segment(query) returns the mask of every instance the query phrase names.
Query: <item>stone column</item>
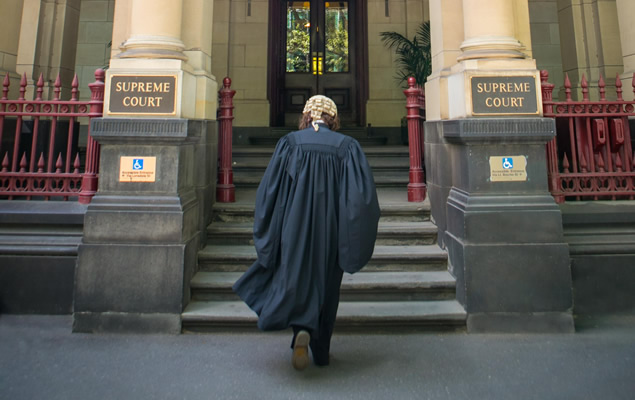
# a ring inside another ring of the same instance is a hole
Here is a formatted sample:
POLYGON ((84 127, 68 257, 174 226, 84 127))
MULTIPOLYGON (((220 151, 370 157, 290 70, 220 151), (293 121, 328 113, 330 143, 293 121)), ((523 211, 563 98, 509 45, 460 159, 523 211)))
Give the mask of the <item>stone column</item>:
MULTIPOLYGON (((52 2, 37 0, 24 0, 22 9, 16 70, 19 75, 26 73, 27 77, 31 82, 35 82, 42 73, 45 85, 43 98, 52 98, 53 92, 53 84, 59 74, 63 86, 62 95, 70 97, 70 89, 75 69, 75 59, 80 12, 80 0, 64 0, 52 2)), ((33 85, 29 85, 26 97, 34 98, 33 85)))
MULTIPOLYGON (((546 331, 569 332, 573 330, 571 280, 568 246, 564 241, 560 211, 548 191, 545 146, 555 133, 553 121, 542 118, 539 78, 534 62, 525 52, 531 43, 520 43, 519 37, 527 37, 529 21, 527 0, 463 0, 461 4, 464 32, 458 56, 441 82, 447 79, 447 89, 440 85, 440 98, 448 98, 447 120, 426 122, 426 172, 435 185, 428 184, 431 203, 441 203, 431 208, 437 226, 446 226, 439 233, 440 241, 448 251, 450 272, 457 278, 457 297, 468 313, 468 331, 546 331)), ((444 36, 454 26, 443 26, 444 36)))
MULTIPOLYGON (((628 29, 632 21, 618 24, 618 12, 615 1, 593 0, 583 2, 578 0, 560 0, 558 10, 563 68, 568 75, 573 86, 573 98, 582 100, 580 85, 583 74, 589 83, 591 99, 598 99, 597 86, 600 76, 603 76, 609 86, 613 85, 616 75, 623 72, 622 46, 620 44, 620 29, 628 29)), ((608 98, 616 96, 611 91, 607 91, 608 98)), ((627 14, 620 17, 627 20, 631 14, 627 14)), ((633 4, 629 4, 628 8, 632 11, 633 4)), ((623 3, 632 3, 627 0, 623 3)), ((626 36, 629 41, 632 37, 626 36)))
MULTIPOLYGON (((426 121, 440 121, 449 118, 449 107, 448 78, 452 68, 456 63, 457 58, 461 53, 460 46, 464 39, 463 28, 463 13, 462 0, 430 0, 432 72, 425 85, 426 103, 426 121)), ((449 157, 448 145, 438 129, 439 124, 429 124, 425 126, 424 163, 425 161, 427 191, 431 206, 431 217, 438 229, 438 242, 441 247, 445 247, 446 214, 446 201, 452 185, 452 162, 449 157)))
POLYGON ((513 3, 508 0, 463 0, 464 30, 465 39, 461 45, 462 54, 458 60, 494 58, 525 58, 521 51, 522 46, 514 36, 514 24, 513 3))
POLYGON ((633 100, 633 91, 629 90, 632 86, 633 73, 635 73, 635 39, 635 25, 632 18, 635 14, 635 2, 628 0, 616 0, 618 18, 624 71, 620 76, 623 84, 625 99, 633 100))
POLYGON ((189 283, 196 269, 197 252, 206 239, 205 229, 210 219, 215 190, 217 139, 215 115, 217 90, 211 67, 212 0, 118 0, 113 31, 114 44, 128 34, 119 52, 115 52, 107 71, 104 118, 92 120, 91 135, 102 145, 98 192, 89 205, 85 217, 83 238, 79 248, 75 284, 73 331, 89 332, 102 331, 180 332, 180 313, 189 301, 189 283))
POLYGON ((118 57, 125 58, 162 58, 187 59, 183 53, 184 45, 181 39, 182 14, 183 0, 133 0, 131 9, 130 38, 122 45, 123 51, 118 57))

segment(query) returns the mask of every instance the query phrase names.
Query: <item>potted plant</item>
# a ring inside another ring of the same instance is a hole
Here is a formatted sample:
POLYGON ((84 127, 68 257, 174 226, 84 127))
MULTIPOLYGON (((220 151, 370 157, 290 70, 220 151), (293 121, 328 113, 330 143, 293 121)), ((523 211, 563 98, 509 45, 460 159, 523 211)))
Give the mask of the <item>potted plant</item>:
MULTIPOLYGON (((430 22, 426 21, 419 26, 415 35, 412 40, 397 32, 380 32, 381 41, 390 49, 394 49, 397 56, 396 62, 399 68, 395 77, 399 86, 405 89, 407 86, 407 79, 411 76, 415 78, 418 85, 423 86, 432 71, 431 61, 430 22)), ((402 142, 407 145, 408 139, 406 117, 402 117, 401 129, 402 142)))

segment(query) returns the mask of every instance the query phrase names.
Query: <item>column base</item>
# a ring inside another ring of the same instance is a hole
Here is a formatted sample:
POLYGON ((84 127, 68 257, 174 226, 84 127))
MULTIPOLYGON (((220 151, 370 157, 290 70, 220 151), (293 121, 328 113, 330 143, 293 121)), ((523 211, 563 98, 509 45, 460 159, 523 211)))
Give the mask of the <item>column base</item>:
MULTIPOLYGON (((447 143, 446 151, 452 167, 451 186, 445 205, 446 228, 444 243, 448 252, 449 268, 457 282, 456 297, 468 313, 468 332, 573 332, 573 300, 569 248, 564 239, 561 212, 547 189, 547 176, 545 144, 553 135, 553 121, 535 118, 493 119, 468 119, 451 121, 443 126, 442 134, 447 143), (516 156, 525 162, 519 179, 498 179, 496 159, 516 156)), ((435 180, 445 186, 449 183, 446 177, 432 173, 435 180)))
POLYGON ((188 58, 183 52, 171 50, 164 49, 148 48, 135 48, 133 49, 129 49, 124 52, 119 54, 116 58, 125 59, 147 58, 152 59, 176 59, 186 61, 188 58))

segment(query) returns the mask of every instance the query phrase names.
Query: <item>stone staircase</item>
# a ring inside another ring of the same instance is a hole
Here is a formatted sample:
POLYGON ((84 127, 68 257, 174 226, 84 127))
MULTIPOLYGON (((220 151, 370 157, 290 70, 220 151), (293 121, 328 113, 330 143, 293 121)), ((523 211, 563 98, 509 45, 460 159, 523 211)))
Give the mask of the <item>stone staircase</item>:
MULTIPOLYGON (((344 274, 341 290, 341 299, 337 319, 337 330, 350 329, 405 327, 444 329, 465 329, 466 313, 455 297, 455 280, 447 270, 447 254, 436 245, 437 229, 429 220, 429 203, 407 203, 406 189, 408 178, 408 148, 403 146, 377 146, 364 144, 364 150, 372 167, 378 191, 381 213, 377 243, 372 259, 362 271, 354 275, 344 274)), ((207 227, 208 245, 198 253, 198 270, 191 282, 191 301, 182 314, 183 332, 244 328, 256 330, 257 317, 231 290, 232 285, 256 258, 256 252, 253 246, 252 233, 255 192, 273 151, 273 145, 235 147, 233 155, 236 203, 215 203, 214 208, 214 221, 207 227)))

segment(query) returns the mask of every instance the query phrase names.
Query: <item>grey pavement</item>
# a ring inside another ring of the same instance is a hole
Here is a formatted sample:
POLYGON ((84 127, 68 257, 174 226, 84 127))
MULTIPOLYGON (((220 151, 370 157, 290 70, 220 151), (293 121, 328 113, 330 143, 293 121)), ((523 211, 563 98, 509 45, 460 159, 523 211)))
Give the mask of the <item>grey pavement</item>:
POLYGON ((329 367, 310 367, 302 372, 293 370, 290 363, 290 333, 232 332, 176 335, 146 334, 72 334, 70 316, 23 316, 1 315, 0 320, 0 399, 322 399, 631 399, 635 398, 635 320, 634 316, 580 321, 576 334, 467 334, 463 332, 437 333, 398 332, 335 333, 332 344, 333 361, 329 367))

